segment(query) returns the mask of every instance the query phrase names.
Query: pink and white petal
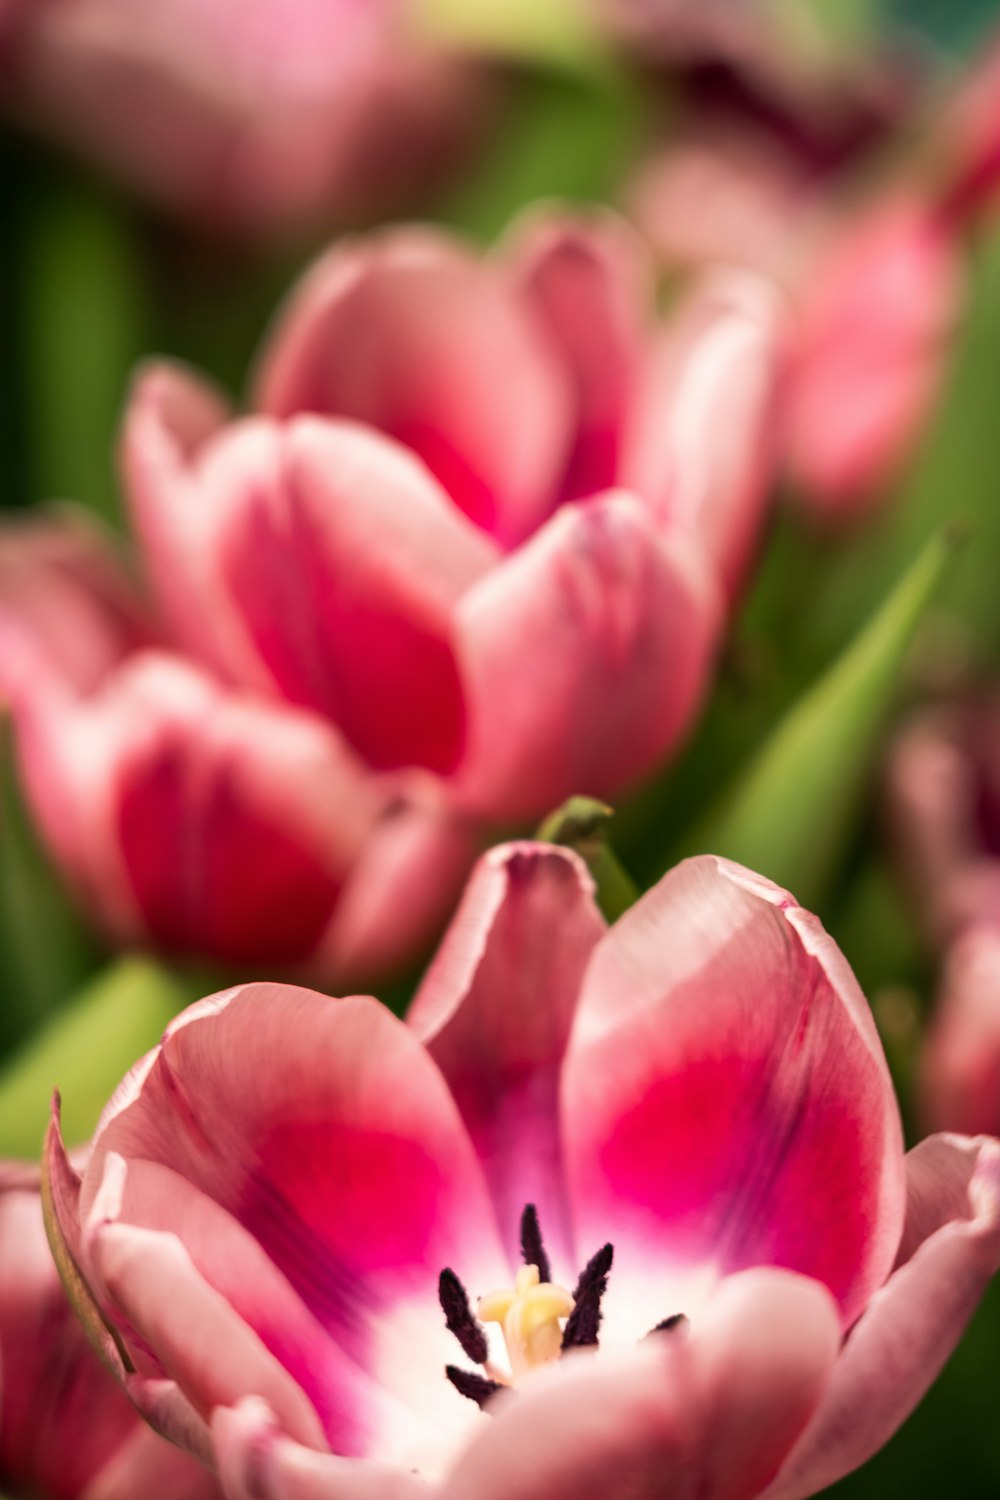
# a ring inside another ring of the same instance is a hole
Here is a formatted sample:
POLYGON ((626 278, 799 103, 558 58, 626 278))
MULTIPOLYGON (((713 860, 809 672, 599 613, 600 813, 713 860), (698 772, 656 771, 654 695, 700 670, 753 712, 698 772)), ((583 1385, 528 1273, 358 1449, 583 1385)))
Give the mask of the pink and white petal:
POLYGON ((134 1500, 137 1495, 168 1496, 173 1500, 219 1500, 221 1490, 216 1476, 189 1453, 174 1446, 150 1428, 139 1425, 133 1435, 116 1451, 102 1470, 89 1484, 80 1500, 134 1500))
MULTIPOLYGON (((465 730, 465 705, 451 638, 451 617, 459 597, 494 564, 497 555, 490 542, 456 511, 440 487, 402 447, 352 422, 301 417, 287 428, 275 474, 263 484, 250 472, 234 494, 217 541, 225 586, 280 693, 333 719, 367 761, 382 770, 416 764, 447 772, 462 752, 465 730)), ((220 466, 226 460, 220 444, 213 461, 220 466)))
POLYGON ((680 540, 657 537, 641 500, 615 491, 586 503, 564 506, 535 537, 463 598, 457 614, 457 634, 470 711, 468 754, 456 777, 456 795, 474 810, 495 818, 523 819, 540 815, 575 792, 606 797, 649 773, 677 745, 694 718, 705 687, 718 629, 718 601, 699 557, 680 540))
POLYGON ((659 338, 644 366, 624 444, 620 482, 647 498, 661 526, 680 530, 696 537, 716 565, 730 600, 739 592, 759 540, 774 475, 778 384, 783 356, 783 321, 779 300, 770 284, 749 274, 714 275, 697 287, 659 338))
POLYGON ((846 1342, 819 1410, 767 1494, 767 1500, 803 1500, 858 1467, 883 1446, 919 1402, 952 1352, 987 1285, 1000 1266, 1000 1143, 993 1139, 941 1135, 928 1138, 907 1155, 908 1183, 907 1219, 898 1267, 871 1301, 846 1342))
POLYGON ((828 1294, 816 1284, 786 1273, 757 1271, 731 1279, 691 1331, 658 1334, 627 1354, 597 1359, 576 1355, 538 1373, 524 1391, 495 1401, 494 1416, 456 1464, 444 1488, 444 1500, 473 1495, 482 1500, 602 1500, 609 1495, 627 1494, 631 1500, 655 1500, 666 1494, 710 1500, 750 1500, 768 1482, 815 1409, 837 1352, 838 1320, 828 1294))
POLYGON ((308 1446, 324 1448, 325 1440, 320 1418, 299 1385, 230 1304, 198 1274, 182 1241, 174 1234, 161 1233, 122 1223, 94 1225, 88 1237, 88 1266, 115 1316, 125 1323, 130 1338, 151 1349, 168 1379, 175 1381, 200 1414, 206 1418, 217 1405, 231 1405, 243 1395, 260 1393, 273 1406, 286 1430, 308 1446))
POLYGON ((286 1438, 265 1402, 250 1397, 232 1408, 219 1408, 212 1421, 216 1464, 228 1500, 415 1500, 428 1494, 426 1487, 413 1473, 383 1465, 316 1453, 286 1438))
POLYGON ((621 439, 645 344, 645 327, 653 306, 653 270, 643 242, 625 221, 609 211, 587 217, 544 212, 530 214, 516 226, 507 252, 523 298, 545 330, 565 368, 576 400, 576 434, 561 492, 562 500, 574 500, 606 490, 617 482, 621 439))
MULTIPOLYGON (((182 366, 158 361, 140 369, 129 398, 122 431, 120 459, 132 523, 142 545, 146 571, 161 608, 177 642, 223 675, 259 688, 267 680, 246 639, 245 630, 219 585, 212 536, 217 523, 214 511, 226 501, 225 475, 218 475, 219 493, 207 493, 198 475, 206 453, 226 430, 229 411, 220 393, 182 366)), ((240 456, 257 467, 261 484, 275 461, 276 433, 264 425, 235 424, 240 456)))
POLYGON ((94 1203, 87 1237, 98 1236, 107 1223, 118 1222, 178 1237, 198 1276, 219 1293, 304 1392, 321 1421, 326 1440, 337 1453, 359 1455, 379 1449, 387 1432, 401 1445, 413 1446, 418 1428, 413 1413, 386 1394, 331 1339, 262 1248, 226 1210, 168 1167, 134 1158, 128 1165, 113 1153, 106 1159, 104 1180, 94 1203))
POLYGON ((898 1244, 904 1210, 904 1170, 899 1117, 888 1071, 867 1005, 843 957, 818 922, 775 885, 727 861, 704 855, 677 866, 619 920, 596 950, 586 976, 563 1074, 563 1112, 571 1202, 578 1243, 615 1243, 617 1273, 609 1291, 608 1322, 636 1338, 657 1318, 694 1310, 715 1277, 757 1265, 782 1266, 823 1281, 838 1301, 848 1327, 889 1272, 898 1244))
POLYGON ((84 1184, 82 1213, 99 1213, 98 1193, 108 1152, 167 1165, 225 1208, 256 1241, 342 1351, 389 1392, 452 1428, 443 1367, 455 1354, 436 1295, 439 1272, 451 1265, 476 1294, 501 1283, 508 1267, 500 1251, 492 1208, 473 1149, 442 1077, 408 1029, 372 999, 333 1000, 289 985, 243 986, 191 1008, 170 1028, 161 1047, 126 1081, 101 1121, 84 1184))
POLYGON ((559 1074, 586 963, 606 927, 595 901, 593 883, 582 861, 571 851, 541 844, 518 843, 497 847, 481 858, 446 936, 406 1018, 444 1074, 481 1159, 498 1214, 503 1239, 515 1260, 520 1216, 527 1202, 536 1205, 546 1245, 562 1269, 556 1280, 572 1279, 575 1268, 565 1197, 558 1104, 559 1074))
POLYGON ((341 987, 404 968, 427 952, 456 906, 478 850, 479 830, 441 802, 441 798, 418 795, 388 804, 367 837, 338 900, 331 924, 309 966, 317 976, 337 975, 341 987))
POLYGON ((290 962, 308 957, 326 927, 341 884, 379 811, 380 797, 369 775, 329 726, 302 713, 229 692, 181 658, 146 652, 137 656, 87 704, 45 703, 27 720, 22 748, 29 794, 51 844, 105 926, 118 937, 145 935, 166 948, 209 953, 239 961, 290 962))
POLYGON ((0 532, 0 695, 16 708, 23 694, 30 694, 44 675, 81 696, 92 692, 129 653, 151 643, 154 631, 120 549, 111 535, 83 508, 66 505, 29 517, 9 521, 0 532))
POLYGON ((281 316, 264 356, 258 391, 261 408, 282 418, 306 411, 360 420, 399 440, 420 456, 466 516, 508 545, 521 540, 543 520, 555 503, 571 437, 571 402, 562 371, 506 276, 497 268, 432 229, 386 231, 379 239, 335 249, 314 266, 281 316))

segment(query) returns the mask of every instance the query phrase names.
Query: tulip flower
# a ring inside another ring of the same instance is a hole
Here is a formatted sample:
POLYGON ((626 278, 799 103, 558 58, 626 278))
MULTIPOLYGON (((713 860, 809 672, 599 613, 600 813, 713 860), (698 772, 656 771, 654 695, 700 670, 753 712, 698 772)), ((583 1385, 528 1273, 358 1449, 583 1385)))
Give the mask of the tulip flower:
POLYGON ((228 689, 194 665, 164 651, 135 652, 88 698, 73 694, 59 679, 36 681, 17 715, 20 758, 30 803, 51 851, 98 927, 113 941, 240 964, 301 967, 319 975, 380 971, 406 960, 447 915, 472 857, 471 835, 442 808, 432 789, 401 777, 377 781, 330 725, 302 711, 228 689))
POLYGON ((66 507, 47 515, 11 521, 0 535, 0 697, 18 703, 39 676, 57 675, 82 696, 91 693, 128 654, 152 643, 155 629, 145 615, 140 596, 111 540, 86 513, 66 507))
POLYGON ((964 277, 960 242, 933 202, 913 193, 896 193, 828 233, 802 278, 784 418, 788 466, 803 503, 817 517, 836 526, 866 515, 911 454, 938 398, 962 307, 964 277))
POLYGON ((1000 927, 983 923, 969 928, 956 938, 947 951, 940 988, 924 1045, 920 1068, 918 1098, 924 1120, 930 1127, 997 1134, 1000 1130, 1000 927))
POLYGON ((966 927, 982 923, 1000 927, 1000 703, 981 698, 927 710, 904 728, 891 751, 887 775, 889 824, 897 855, 897 863, 931 943, 940 951, 966 927))
POLYGON ((733 593, 747 568, 766 500, 773 386, 779 350, 776 308, 757 284, 730 280, 705 286, 666 328, 653 323, 645 259, 623 225, 610 218, 590 224, 536 220, 494 258, 484 258, 430 229, 395 230, 333 250, 307 276, 279 321, 261 361, 258 415, 228 420, 220 399, 188 374, 161 365, 139 379, 126 422, 123 454, 134 520, 161 605, 187 649, 230 680, 315 710, 336 723, 360 757, 379 772, 415 765, 439 776, 462 807, 487 820, 536 818, 573 792, 610 796, 649 773, 676 746, 700 703, 718 631, 720 586, 733 593), (714 441, 718 421, 727 422, 727 445, 714 441))
POLYGON ((129 0, 17 0, 3 25, 5 106, 9 112, 98 162, 162 206, 196 218, 213 230, 264 235, 299 229, 320 217, 365 212, 402 193, 456 154, 481 111, 487 83, 416 35, 410 6, 390 0, 358 5, 347 0, 146 0, 138 7, 129 0))
POLYGON ((916 1404, 950 1352, 1000 1259, 1000 1143, 938 1136, 904 1156, 897 1108, 872 1017, 845 960, 818 923, 785 892, 739 866, 706 855, 679 866, 607 930, 580 858, 554 846, 515 843, 484 856, 405 1025, 368 997, 333 1000, 281 985, 245 985, 193 1005, 127 1077, 104 1112, 82 1174, 67 1160, 54 1122, 46 1151, 53 1240, 81 1311, 139 1408, 176 1441, 210 1457, 231 1500, 347 1500, 363 1496, 544 1500, 673 1494, 796 1500, 830 1484, 875 1452, 916 1404))
POLYGON ((214 1500, 220 1489, 204 1467, 156 1435, 144 1424, 95 1354, 60 1285, 44 1232, 37 1168, 0 1162, 0 1485, 7 1496, 45 1500, 135 1500, 139 1495, 155 1500, 214 1500))

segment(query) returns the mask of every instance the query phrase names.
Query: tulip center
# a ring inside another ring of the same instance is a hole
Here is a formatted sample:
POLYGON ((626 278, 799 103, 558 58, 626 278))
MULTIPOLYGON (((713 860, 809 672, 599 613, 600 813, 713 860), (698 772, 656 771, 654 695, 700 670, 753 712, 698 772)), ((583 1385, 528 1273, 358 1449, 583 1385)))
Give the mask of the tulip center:
POLYGON ((554 1361, 561 1352, 564 1322, 574 1310, 575 1302, 568 1290, 550 1281, 542 1281, 538 1266, 532 1264, 519 1268, 513 1288, 497 1290, 480 1299, 477 1310, 479 1322, 499 1324, 503 1331, 513 1383, 536 1367, 554 1361))
POLYGON ((600 1306, 613 1258, 613 1247, 608 1243, 594 1255, 580 1274, 573 1294, 553 1280, 534 1205, 527 1205, 522 1215, 520 1236, 523 1265, 517 1273, 514 1286, 493 1291, 480 1299, 475 1315, 462 1282, 449 1267, 439 1277, 439 1296, 447 1327, 470 1360, 481 1367, 482 1373, 449 1364, 445 1373, 457 1390, 483 1408, 499 1390, 515 1385, 534 1369, 553 1361, 569 1348, 597 1345, 601 1314, 600 1306), (510 1370, 503 1370, 490 1357, 485 1324, 497 1323, 502 1331, 510 1370))

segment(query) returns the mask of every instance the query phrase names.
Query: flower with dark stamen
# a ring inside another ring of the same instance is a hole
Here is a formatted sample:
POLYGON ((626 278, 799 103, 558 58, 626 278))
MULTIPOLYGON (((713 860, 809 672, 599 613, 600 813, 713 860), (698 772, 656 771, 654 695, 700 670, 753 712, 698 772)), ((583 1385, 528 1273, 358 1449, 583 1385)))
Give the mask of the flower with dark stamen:
MULTIPOLYGON (((1000 1141, 939 1135, 904 1154, 898 1110, 873 1018, 843 956, 816 920, 770 882, 721 858, 698 857, 673 870, 607 930, 584 862, 569 849, 522 842, 487 853, 403 1023, 372 998, 334 999, 282 984, 245 984, 188 1008, 115 1092, 79 1174, 52 1128, 46 1153, 52 1242, 69 1284, 133 1401, 171 1437, 211 1462, 231 1500, 599 1500, 695 1494, 713 1500, 805 1500, 860 1465, 921 1399, 1000 1261, 1000 1141), (541 1272, 570 1278, 599 1245, 572 1292, 541 1272), (690 1319, 643 1337, 672 1308, 690 1319)), ((615 576, 616 602, 627 613, 627 578, 615 576)))

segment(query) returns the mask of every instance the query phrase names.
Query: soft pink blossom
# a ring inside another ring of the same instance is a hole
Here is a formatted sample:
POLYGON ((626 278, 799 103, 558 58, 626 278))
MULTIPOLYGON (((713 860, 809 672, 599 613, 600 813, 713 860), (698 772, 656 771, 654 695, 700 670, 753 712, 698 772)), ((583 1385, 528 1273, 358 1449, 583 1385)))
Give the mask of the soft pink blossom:
POLYGON ((449 912, 473 853, 473 834, 445 808, 437 791, 419 776, 376 779, 330 724, 306 712, 228 688, 191 663, 165 651, 134 652, 90 697, 79 697, 57 678, 36 680, 17 713, 20 760, 31 807, 51 851, 96 924, 117 944, 151 944, 160 950, 329 977, 384 972, 413 957, 449 912))
POLYGON ((891 748, 886 778, 889 828, 898 867, 930 941, 939 952, 964 928, 980 923, 1000 926, 1000 700, 983 696, 925 710, 906 725, 891 748))
POLYGON ((894 192, 824 233, 800 275, 792 359, 783 412, 787 464, 800 502, 816 518, 835 527, 869 515, 913 453, 930 420, 941 391, 963 303, 964 270, 960 243, 934 202, 915 193, 894 192))
POLYGON ((166 1500, 214 1500, 221 1493, 209 1472, 151 1431, 139 1418, 108 1371, 102 1367, 63 1292, 44 1233, 37 1168, 0 1161, 0 1486, 10 1498, 24 1496, 34 1500, 166 1500))
POLYGON ((972 926, 955 939, 947 951, 938 994, 924 1042, 920 1064, 918 1098, 924 1122, 931 1128, 994 1133, 1000 1132, 1000 927, 984 923, 972 926))
POLYGON ((454 159, 480 111, 489 83, 415 34, 411 6, 403 0, 141 0, 33 0, 14 5, 5 25, 4 87, 6 110, 120 175, 163 206, 194 216, 212 228, 270 236, 331 214, 357 213, 411 191, 414 178, 425 182, 441 160, 454 159))
POLYGON ((405 1025, 367 997, 332 1001, 301 989, 251 984, 205 1000, 184 1013, 112 1097, 82 1175, 66 1160, 54 1125, 46 1157, 59 1257, 76 1278, 77 1299, 138 1407, 177 1442, 211 1456, 230 1500, 396 1500, 427 1493, 448 1500, 593 1500, 620 1493, 642 1500, 678 1490, 716 1500, 797 1500, 827 1486, 874 1453, 915 1405, 948 1356, 1000 1259, 1000 1147, 995 1141, 936 1136, 905 1156, 896 1105, 871 1014, 844 959, 818 922, 775 885, 708 855, 678 867, 607 931, 582 862, 568 850, 523 843, 496 849, 483 858, 405 1025))
POLYGON ((650 267, 626 227, 609 216, 589 223, 548 218, 527 223, 496 255, 485 257, 429 228, 393 230, 333 249, 296 288, 263 354, 258 379, 259 414, 230 420, 216 395, 181 370, 157 366, 141 377, 130 404, 123 449, 133 516, 162 606, 187 648, 235 683, 309 707, 334 721, 361 758, 379 771, 418 765, 444 779, 455 801, 486 820, 535 817, 574 791, 610 796, 649 773, 676 746, 693 719, 708 679, 720 618, 719 589, 735 590, 747 569, 766 501, 779 329, 775 305, 755 282, 709 282, 663 327, 653 318, 650 267), (720 419, 730 435, 724 452, 714 438, 720 419))

